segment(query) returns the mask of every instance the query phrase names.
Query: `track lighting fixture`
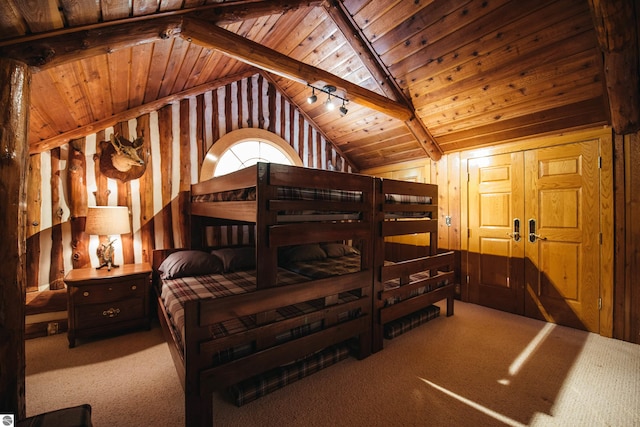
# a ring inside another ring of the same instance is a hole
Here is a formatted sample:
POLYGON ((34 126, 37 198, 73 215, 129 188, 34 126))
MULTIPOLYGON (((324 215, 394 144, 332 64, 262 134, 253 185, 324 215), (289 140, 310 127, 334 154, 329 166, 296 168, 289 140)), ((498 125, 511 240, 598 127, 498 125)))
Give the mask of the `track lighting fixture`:
POLYGON ((327 94, 327 99, 324 104, 325 104, 325 108, 329 111, 335 109, 335 105, 332 97, 337 99, 342 100, 342 105, 339 109, 342 116, 346 115, 348 111, 346 107, 347 99, 335 94, 336 90, 336 87, 332 85, 326 85, 321 88, 315 87, 309 84, 307 85, 312 88, 312 95, 307 98, 307 103, 312 104, 317 101, 317 97, 315 94, 315 90, 322 92, 327 94))

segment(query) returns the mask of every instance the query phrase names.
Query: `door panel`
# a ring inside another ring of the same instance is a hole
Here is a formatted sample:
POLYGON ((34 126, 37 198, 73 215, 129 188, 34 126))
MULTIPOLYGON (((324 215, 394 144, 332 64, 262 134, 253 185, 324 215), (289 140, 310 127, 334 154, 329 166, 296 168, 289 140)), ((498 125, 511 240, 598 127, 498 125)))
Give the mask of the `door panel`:
POLYGON ((529 151, 525 153, 525 180, 526 184, 525 217, 536 219, 536 232, 539 236, 533 243, 527 240, 525 255, 527 261, 525 315, 593 332, 599 332, 599 208, 598 143, 591 141, 529 151))
POLYGON ((600 237, 598 141, 583 142, 468 160, 469 181, 468 188, 468 254, 469 298, 471 302, 576 328, 599 332, 599 299, 600 237), (513 239, 514 225, 516 218, 520 223, 520 240, 513 239))
POLYGON ((469 239, 468 243, 469 289, 469 297, 471 302, 514 313, 522 314, 524 310, 523 302, 524 238, 514 239, 514 219, 518 218, 522 233, 523 229, 522 216, 524 209, 522 193, 523 181, 523 153, 513 153, 469 160, 469 239))

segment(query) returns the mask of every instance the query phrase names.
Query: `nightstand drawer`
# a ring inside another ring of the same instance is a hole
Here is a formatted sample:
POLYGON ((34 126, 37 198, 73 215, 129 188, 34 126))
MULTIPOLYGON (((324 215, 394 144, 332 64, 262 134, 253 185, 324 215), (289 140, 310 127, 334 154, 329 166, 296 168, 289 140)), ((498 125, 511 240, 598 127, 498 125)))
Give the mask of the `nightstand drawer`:
POLYGON ((90 328, 108 325, 129 320, 143 318, 145 315, 145 300, 142 298, 133 298, 109 303, 105 303, 77 306, 75 312, 75 323, 82 328, 90 328))
POLYGON ((134 280, 129 280, 124 283, 119 282, 111 284, 107 283, 102 285, 91 285, 73 288, 72 297, 74 303, 80 305, 109 302, 135 297, 144 298, 144 294, 146 289, 145 282, 145 278, 134 280))
POLYGON ((126 264, 112 270, 89 268, 72 269, 65 277, 65 281, 68 291, 68 328, 67 333, 70 349, 75 346, 76 338, 84 338, 116 332, 127 331, 133 328, 145 327, 149 329, 150 321, 149 314, 150 282, 152 270, 148 262, 138 264, 126 264))

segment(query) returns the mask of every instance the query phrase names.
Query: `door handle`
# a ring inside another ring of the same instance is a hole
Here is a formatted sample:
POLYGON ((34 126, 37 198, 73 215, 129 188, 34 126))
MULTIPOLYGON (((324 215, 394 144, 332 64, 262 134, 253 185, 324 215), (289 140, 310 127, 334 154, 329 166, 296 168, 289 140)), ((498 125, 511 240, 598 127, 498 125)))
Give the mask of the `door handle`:
POLYGON ((520 232, 520 219, 516 218, 513 221, 513 233, 507 233, 508 236, 512 237, 514 241, 518 242, 519 241, 521 237, 520 232))
POLYGON ((536 234, 536 220, 532 218, 532 219, 529 220, 529 242, 531 243, 535 243, 537 239, 542 240, 546 240, 546 237, 541 236, 538 234, 536 234))

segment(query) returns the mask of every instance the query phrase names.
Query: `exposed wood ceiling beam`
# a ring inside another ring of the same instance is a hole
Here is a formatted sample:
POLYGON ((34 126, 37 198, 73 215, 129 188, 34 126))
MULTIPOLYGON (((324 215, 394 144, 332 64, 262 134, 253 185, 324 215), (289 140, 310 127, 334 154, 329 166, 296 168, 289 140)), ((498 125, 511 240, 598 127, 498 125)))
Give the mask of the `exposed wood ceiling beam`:
POLYGON ((415 109, 409 96, 403 92, 386 68, 384 64, 353 19, 348 13, 342 3, 335 0, 323 2, 323 7, 335 23, 353 49, 358 53, 365 66, 373 76, 381 90, 389 97, 404 103, 412 113, 413 117, 404 122, 429 157, 436 161, 442 157, 442 150, 422 121, 416 119, 415 109))
POLYGON ((37 70, 42 70, 97 55, 109 53, 113 51, 176 36, 180 33, 182 25, 182 17, 171 16, 140 22, 129 22, 117 25, 87 29, 83 31, 59 34, 46 38, 33 41, 25 41, 0 48, 0 56, 12 58, 23 62, 37 70))
MULTIPOLYGON (((244 4, 230 3, 223 3, 212 9, 209 9, 198 14, 201 19, 210 20, 218 24, 222 25, 254 18, 258 18, 269 15, 285 13, 303 7, 313 7, 320 6, 323 0, 279 0, 259 1, 253 0, 253 2, 244 2, 244 4)), ((194 14, 189 15, 194 16, 194 14)))
POLYGON ((640 91, 639 36, 640 1, 620 0, 589 0, 590 7, 599 44, 603 54, 606 89, 609 98, 611 123, 616 133, 621 134, 634 133, 640 131, 640 91))
POLYGON ((285 13, 300 7, 313 6, 319 6, 322 0, 236 0, 230 2, 209 4, 181 9, 172 10, 145 15, 129 17, 122 19, 71 27, 40 33, 31 34, 17 38, 0 40, 0 47, 32 42, 68 34, 80 33, 97 29, 120 26, 124 24, 139 23, 146 21, 153 21, 168 17, 176 17, 184 15, 202 16, 217 22, 231 23, 246 19, 279 13, 285 13))
POLYGON ((247 39, 203 20, 185 17, 181 35, 185 39, 217 50, 241 61, 255 66, 269 72, 303 84, 312 84, 319 81, 334 85, 346 92, 348 100, 383 113, 391 117, 405 121, 409 120, 413 117, 413 113, 407 106, 374 92, 368 90, 325 71, 291 58, 274 50, 247 39))
POLYGON ((39 70, 46 69, 95 55, 109 53, 116 50, 176 36, 181 30, 183 16, 203 17, 212 21, 230 23, 250 18, 291 11, 300 7, 319 6, 322 0, 276 0, 272 1, 256 0, 239 0, 233 2, 182 9, 106 22, 67 28, 49 32, 34 34, 10 40, 0 40, 0 57, 13 58, 39 70))

